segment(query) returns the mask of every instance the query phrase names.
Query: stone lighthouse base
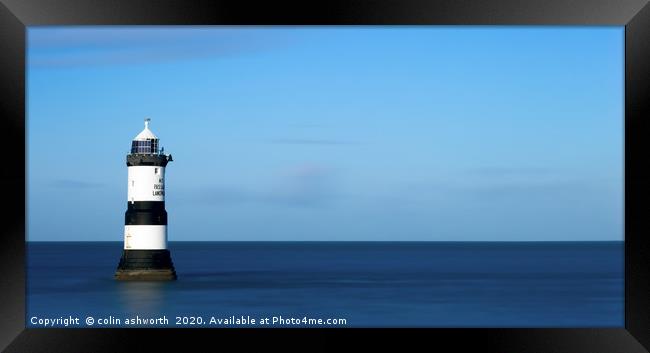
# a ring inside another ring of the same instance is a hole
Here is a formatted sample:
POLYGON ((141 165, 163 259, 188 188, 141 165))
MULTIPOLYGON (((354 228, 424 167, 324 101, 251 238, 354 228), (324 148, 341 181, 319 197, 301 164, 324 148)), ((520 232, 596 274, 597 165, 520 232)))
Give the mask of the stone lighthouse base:
POLYGON ((116 280, 151 281, 163 281, 176 280, 177 276, 172 262, 169 250, 165 249, 163 250, 123 250, 122 256, 119 263, 117 270, 114 276, 116 280))

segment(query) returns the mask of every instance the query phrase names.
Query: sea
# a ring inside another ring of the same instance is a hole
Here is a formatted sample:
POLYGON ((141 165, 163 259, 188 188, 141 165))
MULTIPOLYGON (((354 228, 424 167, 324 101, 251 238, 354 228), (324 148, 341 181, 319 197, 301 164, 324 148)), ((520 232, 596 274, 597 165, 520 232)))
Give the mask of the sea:
POLYGON ((54 327, 82 328, 127 327, 259 328, 270 327, 464 327, 560 327, 624 327, 624 246, 622 242, 250 242, 170 242, 169 247, 178 277, 174 282, 124 282, 113 279, 122 251, 122 242, 27 242, 27 294, 26 325, 31 328, 54 327))

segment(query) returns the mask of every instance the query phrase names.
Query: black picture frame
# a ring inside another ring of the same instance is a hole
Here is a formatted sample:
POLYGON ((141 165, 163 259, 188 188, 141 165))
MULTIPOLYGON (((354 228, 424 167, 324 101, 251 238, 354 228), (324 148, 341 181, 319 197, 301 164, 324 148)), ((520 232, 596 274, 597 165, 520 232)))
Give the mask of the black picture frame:
POLYGON ((0 260, 2 272, 0 276, 0 347, 9 352, 89 352, 148 351, 156 346, 171 347, 171 341, 186 347, 201 344, 207 350, 226 349, 226 343, 235 343, 238 350, 250 351, 250 344, 274 345, 278 348, 295 346, 296 338, 305 339, 299 349, 342 349, 342 342, 333 338, 361 338, 366 350, 372 345, 385 348, 392 344, 402 345, 417 339, 433 350, 445 347, 444 351, 543 352, 647 352, 650 347, 650 280, 650 238, 644 218, 649 194, 650 175, 643 166, 650 161, 647 154, 650 129, 648 110, 650 98, 650 6, 643 0, 606 1, 600 0, 493 1, 467 0, 430 1, 422 0, 379 1, 357 0, 284 1, 186 0, 148 1, 140 0, 0 0, 0 101, 2 161, 1 176, 4 199, 0 260), (45 25, 312 25, 316 24, 349 25, 378 25, 400 24, 413 25, 625 25, 625 203, 625 328, 530 329, 520 328, 478 329, 419 329, 415 330, 361 329, 193 329, 25 329, 25 317, 26 147, 26 93, 25 88, 26 26, 45 25))

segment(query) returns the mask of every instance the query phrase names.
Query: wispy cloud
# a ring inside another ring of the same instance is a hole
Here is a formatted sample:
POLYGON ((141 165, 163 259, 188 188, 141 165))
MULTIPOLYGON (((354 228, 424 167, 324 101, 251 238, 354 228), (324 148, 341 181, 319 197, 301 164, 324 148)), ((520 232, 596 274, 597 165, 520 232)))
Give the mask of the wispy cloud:
POLYGON ((96 188, 103 187, 105 184, 100 183, 69 179, 61 179, 50 182, 50 186, 57 188, 68 189, 81 189, 96 188))
POLYGON ((557 180, 559 181, 539 182, 499 183, 495 183, 482 185, 478 185, 466 188, 466 191, 477 196, 484 197, 499 197, 522 196, 541 196, 556 197, 563 194, 571 194, 576 192, 589 190, 591 187, 583 182, 575 180, 557 180))
POLYGON ((261 31, 253 29, 218 28, 168 28, 164 27, 134 28, 101 28, 30 29, 28 33, 28 66, 34 68, 75 67, 117 65, 144 64, 182 60, 230 56, 274 49, 288 44, 292 41, 284 34, 280 35, 272 31, 261 31))
POLYGON ((279 180, 275 180, 268 189, 252 189, 242 185, 229 187, 218 185, 202 189, 198 197, 203 202, 214 204, 235 204, 262 203, 300 207, 318 207, 325 206, 335 199, 339 193, 332 170, 321 166, 310 164, 304 164, 282 171, 279 176, 279 180))
POLYGON ((542 175, 547 175, 552 173, 555 171, 553 169, 545 167, 522 167, 514 166, 516 167, 508 166, 486 166, 484 167, 479 167, 467 169, 466 171, 468 174, 486 176, 519 176, 542 175))
POLYGON ((327 127, 327 125, 319 122, 301 122, 297 123, 292 123, 288 124, 288 126, 296 128, 309 128, 307 129, 314 128, 320 128, 327 127))
POLYGON ((325 139, 299 139, 284 138, 280 139, 272 139, 267 142, 274 144, 284 144, 305 145, 351 145, 358 144, 358 142, 350 141, 337 140, 325 139))

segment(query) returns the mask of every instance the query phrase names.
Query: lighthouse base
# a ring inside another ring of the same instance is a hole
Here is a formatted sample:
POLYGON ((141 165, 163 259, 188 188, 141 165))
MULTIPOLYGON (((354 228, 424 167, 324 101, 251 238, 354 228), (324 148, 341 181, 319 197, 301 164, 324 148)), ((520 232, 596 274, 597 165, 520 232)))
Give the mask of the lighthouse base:
POLYGON ((124 250, 114 277, 117 280, 150 281, 161 281, 176 280, 177 276, 172 262, 169 250, 124 250))

